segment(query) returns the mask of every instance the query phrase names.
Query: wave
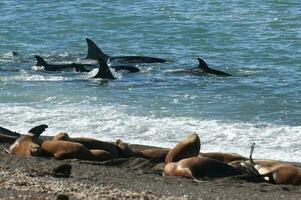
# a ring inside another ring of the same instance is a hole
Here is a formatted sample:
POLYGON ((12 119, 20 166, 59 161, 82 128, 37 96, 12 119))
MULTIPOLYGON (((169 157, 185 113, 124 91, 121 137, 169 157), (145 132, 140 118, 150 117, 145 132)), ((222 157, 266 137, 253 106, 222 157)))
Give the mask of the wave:
POLYGON ((100 105, 91 103, 97 101, 96 97, 86 97, 91 99, 85 102, 77 103, 70 103, 66 101, 59 105, 60 98, 50 97, 37 104, 0 104, 1 113, 0 120, 0 125, 25 134, 31 127, 43 123, 50 125, 45 135, 52 135, 57 132, 62 131, 68 132, 72 136, 76 136, 93 137, 104 140, 113 141, 117 139, 121 139, 127 142, 148 145, 166 147, 171 147, 190 132, 197 132, 201 139, 202 144, 201 151, 221 151, 236 152, 248 157, 250 145, 253 141, 257 144, 254 156, 256 158, 265 158, 292 161, 299 161, 301 154, 301 147, 299 139, 301 135, 301 126, 292 126, 265 124, 256 124, 237 122, 226 122, 188 117, 157 117, 153 115, 147 116, 134 115, 127 112, 128 107, 120 105, 100 105))

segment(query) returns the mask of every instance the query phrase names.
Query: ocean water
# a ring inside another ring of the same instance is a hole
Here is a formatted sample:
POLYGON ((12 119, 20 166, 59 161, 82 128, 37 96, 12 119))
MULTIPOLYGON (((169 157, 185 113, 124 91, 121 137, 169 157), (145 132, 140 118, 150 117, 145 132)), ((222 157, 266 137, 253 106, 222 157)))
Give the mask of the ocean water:
POLYGON ((1 0, 0 5, 1 14, 0 21, 0 126, 24 133, 32 127, 44 123, 49 125, 45 135, 51 135, 59 131, 66 131, 72 136, 85 136, 112 141, 120 138, 126 142, 167 147, 171 147, 190 132, 196 132, 200 135, 203 151, 227 151, 236 152, 248 156, 251 143, 257 144, 253 157, 297 161, 301 160, 301 13, 300 2, 296 0, 278 1, 206 1, 202 0, 180 1, 161 1, 157 0, 139 1, 80 1, 64 2, 55 0, 44 3, 33 1, 1 0), (79 61, 85 57, 87 52, 85 37, 95 41, 103 51, 110 55, 141 55, 165 58, 174 62, 159 64, 137 64, 142 72, 136 74, 122 73, 114 73, 118 80, 104 82, 90 79, 98 70, 87 73, 63 72, 46 72, 36 69, 34 55, 42 55, 49 63, 61 63, 79 61), (225 71, 235 76, 229 77, 203 76, 175 73, 182 69, 187 69, 197 66, 197 57, 201 57, 213 68, 225 71), (18 52, 19 56, 12 56, 12 51, 18 52))

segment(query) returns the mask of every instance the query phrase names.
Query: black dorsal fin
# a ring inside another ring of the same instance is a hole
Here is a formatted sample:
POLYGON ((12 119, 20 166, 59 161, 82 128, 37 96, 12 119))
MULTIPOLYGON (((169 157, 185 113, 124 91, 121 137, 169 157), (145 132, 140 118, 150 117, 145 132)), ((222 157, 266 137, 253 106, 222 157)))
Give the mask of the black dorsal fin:
POLYGON ((207 64, 203 59, 199 58, 197 58, 199 62, 198 68, 204 69, 208 69, 209 68, 207 64))
POLYGON ((116 79, 113 75, 111 71, 110 70, 110 69, 107 64, 102 58, 98 58, 98 62, 100 66, 99 65, 99 70, 97 74, 93 77, 91 78, 99 78, 112 80, 116 79))
POLYGON ((40 66, 44 66, 48 65, 45 60, 41 57, 37 55, 35 55, 36 61, 37 59, 37 64, 35 65, 40 66))
POLYGON ((86 59, 91 59, 98 60, 99 56, 100 57, 107 62, 110 58, 110 56, 106 54, 91 40, 87 38, 86 37, 86 41, 88 46, 88 51, 86 59))
POLYGON ((38 126, 37 126, 29 130, 28 133, 33 135, 37 137, 38 137, 44 132, 47 127, 48 129, 48 125, 43 124, 38 126))

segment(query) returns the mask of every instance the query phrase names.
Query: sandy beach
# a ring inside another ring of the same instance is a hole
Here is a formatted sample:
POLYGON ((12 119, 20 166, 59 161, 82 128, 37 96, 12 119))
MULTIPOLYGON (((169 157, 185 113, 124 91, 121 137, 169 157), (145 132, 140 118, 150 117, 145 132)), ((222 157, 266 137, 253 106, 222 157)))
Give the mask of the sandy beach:
MULTIPOLYGON (((22 157, 10 155, 5 152, 3 148, 8 148, 10 144, 6 143, 0 143, 1 152, 0 163, 1 172, 0 173, 0 199, 54 199, 67 196, 71 199, 261 199, 265 200, 284 199, 300 199, 301 195, 301 187, 289 185, 275 185, 268 183, 248 181, 241 177, 235 177, 209 180, 199 183, 187 178, 167 177, 162 176, 162 169, 163 163, 154 163, 142 158, 121 158, 103 162, 87 161, 83 161, 74 159, 60 160, 56 160, 51 158, 33 157, 22 157)), ((148 146, 136 145, 131 145, 132 148, 137 150, 150 148, 148 146)))

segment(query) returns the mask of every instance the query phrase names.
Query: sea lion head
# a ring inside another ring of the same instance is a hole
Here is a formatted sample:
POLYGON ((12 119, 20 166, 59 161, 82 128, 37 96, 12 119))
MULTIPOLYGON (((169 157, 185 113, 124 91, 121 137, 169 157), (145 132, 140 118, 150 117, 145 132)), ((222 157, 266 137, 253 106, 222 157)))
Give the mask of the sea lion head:
POLYGON ((60 132, 58 133, 54 136, 52 140, 57 140, 55 141, 60 140, 67 141, 71 141, 71 139, 67 133, 63 132, 60 132))
POLYGON ((185 158, 193 157, 198 155, 200 150, 200 140, 198 134, 193 132, 193 133, 188 134, 188 136, 177 144, 175 147, 170 150, 165 159, 165 163, 174 162, 176 162, 185 158))
POLYGON ((136 154, 129 146, 119 139, 118 139, 115 144, 118 152, 120 156, 121 157, 125 158, 134 157, 136 154))

